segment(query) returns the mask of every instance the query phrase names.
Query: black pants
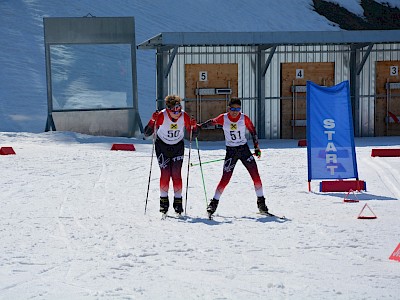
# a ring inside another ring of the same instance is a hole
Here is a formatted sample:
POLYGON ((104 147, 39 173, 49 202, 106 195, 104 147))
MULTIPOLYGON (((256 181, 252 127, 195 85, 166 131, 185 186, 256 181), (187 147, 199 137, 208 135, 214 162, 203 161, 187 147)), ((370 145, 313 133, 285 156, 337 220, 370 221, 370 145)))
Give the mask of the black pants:
POLYGON ((155 148, 158 162, 161 172, 160 181, 160 197, 168 197, 169 184, 171 179, 172 179, 174 191, 174 197, 178 198, 182 198, 182 180, 181 171, 183 162, 184 154, 184 144, 183 139, 176 144, 170 145, 165 143, 157 137, 155 144, 155 148))
POLYGON ((215 192, 214 199, 219 199, 230 180, 233 174, 234 169, 238 160, 240 160, 243 164, 249 173, 253 181, 256 193, 258 197, 263 196, 262 184, 257 165, 254 157, 249 148, 247 144, 239 146, 233 147, 227 146, 222 177, 217 187, 215 192))

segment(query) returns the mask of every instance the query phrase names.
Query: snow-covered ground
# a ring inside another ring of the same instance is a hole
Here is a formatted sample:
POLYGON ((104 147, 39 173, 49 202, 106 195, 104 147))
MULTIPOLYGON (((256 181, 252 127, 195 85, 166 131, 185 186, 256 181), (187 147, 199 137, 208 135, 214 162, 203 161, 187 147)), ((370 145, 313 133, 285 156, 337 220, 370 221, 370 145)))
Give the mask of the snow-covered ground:
MULTIPOLYGON (((357 193, 360 203, 342 203, 346 193, 319 193, 318 181, 312 182, 312 193, 308 192, 306 148, 298 148, 295 140, 261 140, 262 156, 258 163, 270 210, 279 215, 285 215, 287 220, 267 218, 256 213, 256 199, 250 177, 242 165, 238 164, 231 181, 222 197, 214 220, 207 220, 205 199, 199 167, 190 167, 187 219, 159 219, 159 167, 153 164, 147 213, 144 212, 152 146, 151 141, 123 138, 95 137, 72 133, 55 132, 37 133, 0 133, 1 146, 12 146, 17 155, 0 156, 0 299, 400 299, 400 263, 387 259, 400 241, 400 159, 371 157, 371 149, 378 147, 400 147, 399 137, 356 139, 359 177, 367 182, 367 192, 357 193), (356 217, 366 203, 379 218, 372 220, 361 220, 356 217), (110 151, 112 143, 134 143, 136 152, 110 151)), ((222 172, 222 161, 203 165, 208 198, 212 197, 222 172)), ((199 142, 202 162, 224 157, 223 142, 199 142)), ((195 164, 199 159, 194 142, 190 158, 195 164)), ((187 146, 183 171, 185 187, 188 153, 187 146)))

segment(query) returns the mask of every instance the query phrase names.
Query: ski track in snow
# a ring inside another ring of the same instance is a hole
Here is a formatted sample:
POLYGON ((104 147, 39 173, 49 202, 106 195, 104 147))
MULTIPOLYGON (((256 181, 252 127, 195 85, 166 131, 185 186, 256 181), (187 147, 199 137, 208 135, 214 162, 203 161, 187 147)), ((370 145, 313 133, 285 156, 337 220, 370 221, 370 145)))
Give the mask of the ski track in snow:
POLYGON ((380 179, 382 184, 390 191, 395 198, 400 199, 400 171, 392 167, 391 166, 388 161, 394 161, 399 159, 397 158, 388 158, 378 157, 372 158, 364 158, 361 162, 367 163, 370 167, 374 169, 378 175, 380 179))
MULTIPOLYGON (((400 225, 398 196, 398 160, 369 158, 370 147, 357 148, 360 178, 367 180, 368 191, 360 194, 379 216, 377 220, 361 221, 356 218, 364 203, 343 204, 344 193, 319 193, 313 181, 313 193, 307 192, 307 168, 306 149, 296 147, 295 141, 261 141, 263 156, 257 161, 271 212, 286 215, 287 221, 257 215, 256 198, 250 177, 239 162, 233 176, 223 195, 214 220, 208 220, 200 167, 191 167, 186 218, 181 219, 169 218, 160 221, 158 193, 159 169, 154 161, 147 212, 143 214, 151 154, 151 141, 134 140, 137 152, 109 151, 113 138, 98 138, 96 143, 82 135, 59 133, 42 134, 0 134, 3 140, 14 147, 18 155, 0 157, 0 167, 8 173, 0 179, 2 191, 0 197, 0 298, 93 299, 258 299, 266 297, 276 299, 329 299, 334 298, 359 299, 396 298, 399 293, 400 270, 397 263, 387 260, 400 238, 396 230, 400 225)), ((203 165, 207 199, 211 198, 222 173, 223 161, 203 165)), ((225 156, 223 143, 199 142, 202 162, 225 156)), ((183 171, 184 185, 186 177, 188 153, 186 149, 183 171)), ((192 162, 198 162, 197 149, 192 149, 192 162)))

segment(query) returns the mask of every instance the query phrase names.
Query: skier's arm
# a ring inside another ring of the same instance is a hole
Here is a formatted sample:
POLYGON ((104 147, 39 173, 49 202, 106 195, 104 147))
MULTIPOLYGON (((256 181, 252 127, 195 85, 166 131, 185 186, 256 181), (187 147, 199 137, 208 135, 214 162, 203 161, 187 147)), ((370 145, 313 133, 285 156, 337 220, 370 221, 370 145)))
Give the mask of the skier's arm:
POLYGON ((256 156, 259 157, 261 156, 261 151, 259 147, 258 137, 256 131, 256 130, 252 122, 248 116, 246 115, 244 115, 245 123, 245 125, 247 129, 250 133, 252 137, 254 147, 256 156))
POLYGON ((185 111, 184 113, 184 122, 187 132, 189 132, 189 134, 192 130, 192 138, 196 139, 199 133, 199 128, 197 125, 197 121, 193 118, 191 118, 185 111))
POLYGON ((153 134, 156 126, 160 126, 163 122, 164 118, 164 116, 161 112, 161 114, 157 111, 153 113, 152 117, 147 124, 144 129, 144 136, 147 137, 153 134))
POLYGON ((210 126, 220 125, 222 126, 224 122, 224 116, 225 115, 221 114, 215 118, 211 119, 208 120, 198 125, 200 126, 200 127, 204 129, 204 128, 208 128, 210 126))

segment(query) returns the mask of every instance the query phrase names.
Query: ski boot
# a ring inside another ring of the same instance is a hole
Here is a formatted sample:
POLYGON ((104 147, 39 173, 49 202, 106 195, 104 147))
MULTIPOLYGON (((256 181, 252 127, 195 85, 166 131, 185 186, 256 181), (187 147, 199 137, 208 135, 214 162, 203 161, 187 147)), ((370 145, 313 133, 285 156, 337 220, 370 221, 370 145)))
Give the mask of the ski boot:
POLYGON ((268 208, 265 203, 265 197, 263 196, 257 198, 257 204, 259 211, 260 214, 268 215, 269 214, 268 212, 268 208))
POLYGON ((160 212, 164 215, 166 215, 168 211, 169 205, 169 201, 168 197, 160 197, 160 212))
POLYGON ((212 216, 215 212, 218 206, 219 202, 219 200, 212 198, 207 208, 207 212, 210 220, 211 218, 212 220, 212 216))
POLYGON ((180 216, 183 211, 182 202, 182 198, 175 198, 177 197, 174 198, 173 207, 176 213, 180 216))

